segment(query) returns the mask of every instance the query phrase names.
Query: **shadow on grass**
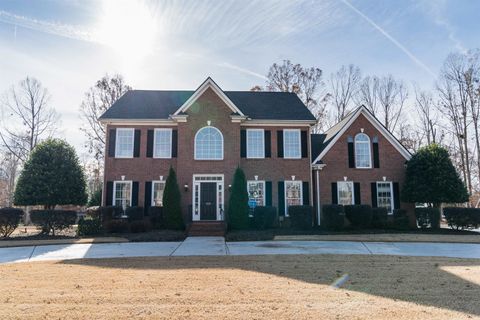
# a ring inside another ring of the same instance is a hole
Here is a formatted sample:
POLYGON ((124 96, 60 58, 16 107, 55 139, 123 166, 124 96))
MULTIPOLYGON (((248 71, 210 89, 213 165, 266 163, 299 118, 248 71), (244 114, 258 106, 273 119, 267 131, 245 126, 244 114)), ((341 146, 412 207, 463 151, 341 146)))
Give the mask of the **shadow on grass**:
POLYGON ((274 256, 233 256, 211 257, 165 257, 143 258, 99 259, 66 260, 58 263, 70 265, 79 265, 103 268, 134 269, 149 271, 180 270, 179 276, 191 276, 196 270, 211 269, 213 273, 218 269, 238 269, 262 273, 301 281, 312 284, 329 285, 344 274, 349 274, 349 279, 342 288, 386 298, 452 310, 480 316, 480 305, 479 301, 480 291, 480 260, 474 260, 388 256, 306 255, 276 255, 274 256), (465 273, 470 276, 464 278, 465 273))

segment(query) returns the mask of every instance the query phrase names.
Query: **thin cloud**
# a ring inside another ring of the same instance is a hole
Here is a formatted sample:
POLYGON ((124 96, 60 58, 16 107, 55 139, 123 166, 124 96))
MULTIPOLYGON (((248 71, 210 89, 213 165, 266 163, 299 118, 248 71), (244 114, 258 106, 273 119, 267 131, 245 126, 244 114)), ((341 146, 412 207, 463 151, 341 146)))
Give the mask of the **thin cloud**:
POLYGON ((391 42, 409 57, 412 61, 423 69, 433 77, 436 78, 436 74, 425 64, 419 59, 403 45, 386 31, 371 19, 355 7, 347 0, 340 0, 373 27, 383 35, 391 42))
POLYGON ((217 64, 217 66, 226 68, 238 71, 249 75, 254 76, 263 80, 267 80, 267 78, 263 75, 247 69, 225 62, 217 64))

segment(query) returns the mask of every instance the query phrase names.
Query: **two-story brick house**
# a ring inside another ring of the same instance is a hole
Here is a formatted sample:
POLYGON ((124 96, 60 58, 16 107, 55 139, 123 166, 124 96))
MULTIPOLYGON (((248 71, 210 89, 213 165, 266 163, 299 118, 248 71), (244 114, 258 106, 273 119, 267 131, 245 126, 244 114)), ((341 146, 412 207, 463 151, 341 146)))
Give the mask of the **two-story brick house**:
POLYGON ((309 204, 312 198, 310 128, 317 121, 295 94, 275 92, 224 91, 209 77, 196 91, 156 91, 134 90, 129 91, 101 116, 100 120, 106 125, 107 135, 104 182, 106 187, 102 201, 104 205, 137 206, 145 207, 162 205, 163 190, 170 166, 175 168, 182 195, 182 208, 185 221, 223 221, 234 171, 239 165, 247 175, 249 196, 260 205, 272 205, 278 207, 280 215, 288 214, 288 205, 309 204))

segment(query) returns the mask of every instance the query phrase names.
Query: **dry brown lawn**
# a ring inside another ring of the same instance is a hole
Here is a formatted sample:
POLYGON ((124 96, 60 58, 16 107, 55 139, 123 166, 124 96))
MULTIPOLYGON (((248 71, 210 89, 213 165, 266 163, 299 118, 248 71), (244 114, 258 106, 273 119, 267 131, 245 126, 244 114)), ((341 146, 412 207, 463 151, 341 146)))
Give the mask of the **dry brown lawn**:
POLYGON ((480 260, 391 257, 387 256, 297 255, 298 256, 188 257, 113 259, 28 263, 0 265, 0 319, 234 319, 465 319, 480 318, 480 260), (351 277, 341 289, 333 289, 330 284, 345 273, 351 277))
POLYGON ((274 240, 291 240, 314 241, 351 241, 374 242, 434 242, 457 243, 480 243, 480 233, 476 234, 430 234, 408 233, 386 233, 384 234, 342 234, 320 235, 279 235, 275 236, 274 240))

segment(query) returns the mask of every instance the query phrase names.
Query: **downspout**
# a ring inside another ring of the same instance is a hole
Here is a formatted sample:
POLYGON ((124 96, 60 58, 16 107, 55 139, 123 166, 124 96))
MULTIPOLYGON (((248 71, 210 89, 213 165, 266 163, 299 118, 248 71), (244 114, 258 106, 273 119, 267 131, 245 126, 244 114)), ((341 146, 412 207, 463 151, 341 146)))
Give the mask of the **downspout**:
POLYGON ((316 170, 316 184, 317 202, 317 225, 320 226, 321 222, 321 208, 320 200, 319 179, 319 170, 316 170))

